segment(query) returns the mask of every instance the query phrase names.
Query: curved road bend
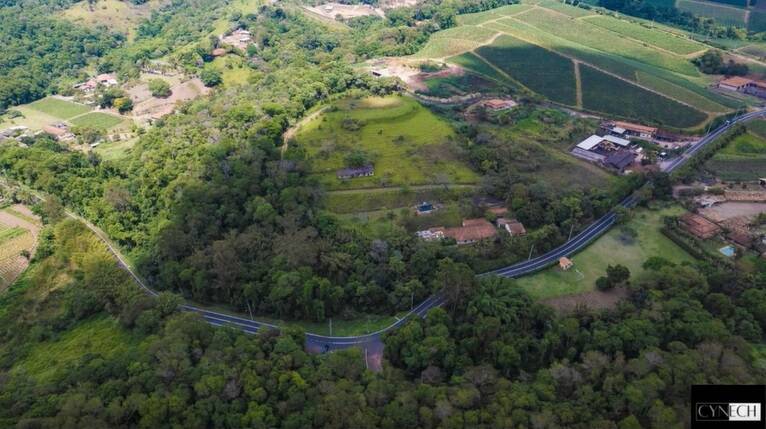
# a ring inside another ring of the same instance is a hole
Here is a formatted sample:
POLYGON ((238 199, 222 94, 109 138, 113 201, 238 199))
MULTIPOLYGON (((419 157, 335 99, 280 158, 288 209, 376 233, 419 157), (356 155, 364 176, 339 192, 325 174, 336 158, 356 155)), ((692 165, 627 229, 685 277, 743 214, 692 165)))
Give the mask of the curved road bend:
MULTIPOLYGON (((345 337, 324 336, 310 333, 306 333, 306 347, 309 351, 323 352, 357 346, 379 357, 383 347, 381 337, 385 333, 398 328, 413 316, 424 317, 429 310, 444 305, 447 299, 441 292, 437 292, 416 306, 402 318, 389 326, 369 334, 345 337)), ((565 243, 545 254, 532 259, 486 273, 481 275, 495 275, 512 278, 523 276, 540 270, 556 262, 560 257, 573 255, 605 232, 615 223, 616 213, 610 211, 565 243)), ((691 146, 681 155, 663 166, 663 172, 671 173, 686 163, 700 150, 735 125, 766 115, 766 108, 737 117, 720 126, 691 146)), ((204 309, 191 305, 182 305, 182 310, 198 312, 212 326, 230 326, 248 333, 255 333, 263 327, 276 329, 280 326, 204 309)), ((148 287, 144 282, 133 270, 118 250, 112 244, 102 231, 80 216, 68 211, 67 215, 82 222, 102 240, 117 259, 119 263, 131 276, 138 285, 151 295, 157 295, 157 292, 148 287)), ((620 206, 633 207, 637 199, 631 195, 620 202, 620 206)))

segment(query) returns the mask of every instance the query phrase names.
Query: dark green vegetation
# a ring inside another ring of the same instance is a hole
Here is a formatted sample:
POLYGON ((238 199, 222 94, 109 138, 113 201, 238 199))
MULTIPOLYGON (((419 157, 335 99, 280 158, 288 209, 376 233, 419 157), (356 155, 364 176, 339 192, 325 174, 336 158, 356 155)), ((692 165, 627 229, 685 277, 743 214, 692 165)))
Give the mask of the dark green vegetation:
POLYGON ((428 78, 424 81, 428 89, 422 92, 427 95, 436 97, 445 98, 475 93, 501 93, 507 91, 505 87, 498 85, 497 82, 474 73, 468 72, 458 76, 438 77, 433 77, 428 78))
POLYGON ((466 266, 441 260, 433 281, 448 286, 453 305, 432 311, 425 320, 415 320, 386 338, 384 371, 376 374, 365 370, 362 351, 352 350, 323 355, 305 354, 300 333, 267 331, 254 336, 208 325, 192 314, 175 312, 178 299, 167 293, 154 301, 140 294, 92 235, 70 220, 48 230, 39 258, 27 275, 0 299, 0 423, 5 426, 44 427, 243 427, 288 428, 321 427, 345 428, 512 427, 540 425, 579 429, 629 427, 676 428, 687 418, 690 383, 764 383, 763 355, 747 341, 760 341, 766 325, 766 282, 762 266, 757 274, 745 276, 707 266, 675 265, 656 256, 645 264, 649 273, 640 283, 629 280, 630 298, 616 310, 603 313, 582 312, 559 317, 548 308, 534 302, 510 281, 493 278, 477 280, 466 266))
POLYGON ((739 11, 731 8, 717 7, 715 3, 693 2, 685 1, 682 9, 676 8, 677 2, 662 0, 640 0, 636 1, 620 0, 598 0, 600 6, 626 14, 679 27, 689 31, 718 38, 730 38, 739 39, 745 36, 734 27, 744 27, 744 9, 739 11))
POLYGON ((0 3, 0 87, 0 112, 9 106, 27 103, 49 94, 55 87, 59 78, 70 78, 69 82, 78 75, 78 69, 84 66, 91 60, 103 55, 120 44, 122 37, 103 31, 97 31, 80 28, 64 21, 54 19, 49 16, 54 9, 53 2, 42 1, 21 5, 13 1, 0 3))
POLYGON ((572 61, 566 58, 537 46, 526 43, 512 37, 503 35, 491 45, 479 47, 475 53, 493 64, 531 90, 543 95, 552 100, 563 104, 572 105, 576 104, 576 96, 574 68, 572 61))
POLYGON ((581 65, 580 70, 583 89, 583 105, 585 109, 601 112, 612 112, 619 116, 631 118, 642 118, 651 122, 665 123, 680 128, 691 127, 702 122, 707 117, 704 113, 670 99, 649 92, 641 88, 587 66, 581 65))
POLYGON ((766 172, 766 122, 758 121, 747 125, 747 132, 736 137, 710 159, 704 166, 712 173, 726 181, 752 181, 763 177, 766 172))

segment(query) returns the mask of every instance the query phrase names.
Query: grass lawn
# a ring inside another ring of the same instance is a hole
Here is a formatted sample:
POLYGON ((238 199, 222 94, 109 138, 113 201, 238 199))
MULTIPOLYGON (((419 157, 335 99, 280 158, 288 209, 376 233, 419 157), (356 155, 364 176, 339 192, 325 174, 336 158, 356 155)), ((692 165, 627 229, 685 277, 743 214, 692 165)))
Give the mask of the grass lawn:
POLYGON ((29 104, 28 106, 33 109, 62 120, 71 119, 69 118, 89 112, 91 108, 85 105, 67 101, 51 97, 48 97, 29 104))
POLYGON ((62 13, 62 17, 76 24, 88 27, 104 26, 113 31, 127 35, 129 40, 134 39, 136 29, 140 21, 148 18, 153 10, 160 7, 164 2, 160 0, 150 0, 140 5, 136 5, 131 2, 116 0, 98 0, 92 3, 88 1, 82 1, 71 6, 62 13))
POLYGON ((637 232, 637 237, 631 241, 624 240, 620 228, 614 228, 581 252, 571 256, 576 266, 568 271, 562 271, 557 265, 533 275, 515 280, 518 284, 537 299, 543 299, 595 290, 595 282, 598 277, 604 276, 608 265, 622 264, 630 270, 632 279, 639 277, 644 273, 642 265, 649 257, 659 255, 677 263, 694 259, 661 233, 662 217, 682 213, 682 207, 674 207, 658 210, 639 209, 627 225, 637 232))
POLYGON ((65 369, 67 365, 71 364, 82 358, 83 355, 90 353, 110 356, 125 353, 139 345, 138 340, 128 332, 120 327, 117 320, 108 316, 100 316, 79 323, 73 328, 66 331, 58 339, 36 345, 25 359, 17 363, 11 371, 24 371, 33 377, 39 382, 49 381, 56 372, 65 369))
POLYGON ((124 118, 110 114, 99 112, 92 112, 71 120, 72 125, 78 127, 96 128, 97 129, 106 130, 114 127, 120 124, 124 121, 124 118))
POLYGON ((225 86, 230 86, 248 84, 248 79, 252 74, 252 70, 245 64, 241 57, 233 55, 227 55, 222 57, 217 58, 211 63, 213 67, 221 72, 224 87, 225 86))
POLYGON ((2 129, 14 126, 25 126, 33 130, 40 130, 45 125, 61 122, 61 119, 31 108, 29 105, 13 106, 9 109, 19 111, 24 116, 8 119, 5 115, 0 123, 0 129, 2 129))
POLYGON ((445 184, 472 184, 478 180, 478 176, 462 159, 458 145, 455 141, 456 136, 450 125, 409 97, 390 96, 358 99, 345 99, 334 103, 331 108, 302 126, 295 137, 296 144, 304 147, 312 161, 311 171, 329 189, 353 189, 389 186, 445 184), (342 181, 336 178, 336 171, 347 165, 346 156, 360 152, 375 167, 374 176, 358 178, 342 181))
POLYGON ((368 190, 352 190, 331 192, 326 195, 325 200, 327 209, 335 213, 344 214, 396 209, 404 207, 411 207, 422 201, 430 201, 439 203, 457 200, 470 194, 475 190, 474 186, 468 185, 455 185, 446 187, 438 186, 432 188, 420 189, 397 188, 368 190))

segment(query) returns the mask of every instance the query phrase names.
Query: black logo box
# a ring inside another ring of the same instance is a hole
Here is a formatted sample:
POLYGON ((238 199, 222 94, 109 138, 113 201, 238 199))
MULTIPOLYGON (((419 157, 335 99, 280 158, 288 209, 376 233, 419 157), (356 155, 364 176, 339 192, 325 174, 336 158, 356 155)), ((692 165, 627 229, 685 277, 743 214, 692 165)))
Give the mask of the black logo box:
POLYGON ((691 391, 691 429, 762 429, 766 428, 766 394, 766 385, 693 385, 691 391), (759 403, 761 407, 761 416, 759 421, 707 421, 699 419, 696 413, 698 404, 728 404, 730 403, 759 403))

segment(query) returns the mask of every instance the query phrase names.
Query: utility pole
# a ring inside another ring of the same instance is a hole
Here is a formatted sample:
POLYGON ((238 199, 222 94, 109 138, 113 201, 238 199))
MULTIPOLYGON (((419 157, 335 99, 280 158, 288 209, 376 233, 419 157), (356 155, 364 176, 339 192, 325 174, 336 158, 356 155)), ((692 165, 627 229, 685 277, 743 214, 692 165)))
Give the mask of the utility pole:
POLYGON ((329 328, 330 336, 334 335, 332 333, 332 318, 329 318, 329 328))
POLYGON ((575 223, 574 225, 574 221, 573 220, 570 228, 569 236, 567 241, 571 240, 572 232, 573 234, 573 230, 575 223))
POLYGON ((254 319, 253 313, 251 307, 249 303, 249 300, 246 300, 246 304, 248 308, 249 313, 252 321, 254 319))
POLYGON ((528 255, 528 260, 530 260, 532 255, 532 253, 534 249, 534 243, 533 243, 530 249, 529 256, 528 255))
POLYGON ((414 307, 414 292, 412 292, 411 295, 411 306, 410 311, 412 311, 414 307))

